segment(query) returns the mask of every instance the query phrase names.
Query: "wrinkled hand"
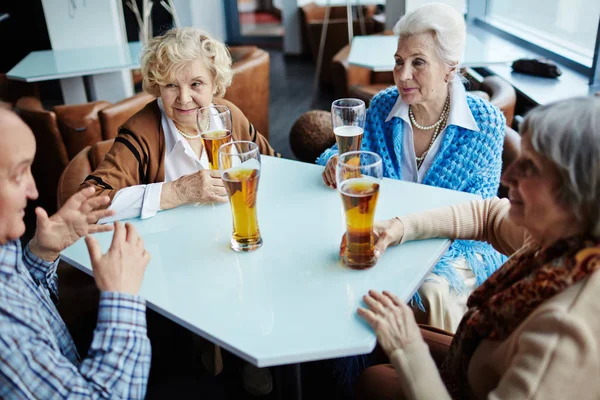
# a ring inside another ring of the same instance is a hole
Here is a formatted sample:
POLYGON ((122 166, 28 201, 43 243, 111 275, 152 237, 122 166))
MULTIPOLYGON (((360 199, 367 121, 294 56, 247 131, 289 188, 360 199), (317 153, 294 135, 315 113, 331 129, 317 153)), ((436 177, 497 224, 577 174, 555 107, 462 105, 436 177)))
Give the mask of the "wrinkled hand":
POLYGON ((195 173, 183 176, 175 181, 176 189, 179 198, 182 204, 193 203, 209 203, 213 202, 222 203, 227 202, 227 193, 220 175, 219 171, 203 169, 195 173))
POLYGON ((128 223, 124 225, 120 222, 115 222, 112 243, 106 254, 102 254, 100 246, 96 239, 91 236, 86 236, 85 240, 89 253, 96 283, 100 291, 117 292, 138 295, 146 268, 150 260, 150 254, 145 250, 143 241, 133 226, 128 223))
POLYGON ((334 156, 330 158, 326 165, 324 172, 322 174, 323 182, 329 187, 334 189, 337 187, 336 180, 336 168, 338 161, 338 155, 334 155, 334 156))
POLYGON ((99 219, 115 213, 104 208, 110 203, 110 198, 106 196, 94 196, 95 190, 92 186, 81 190, 74 195, 53 215, 49 217, 45 210, 39 207, 35 209, 37 220, 36 233, 30 243, 30 250, 37 256, 47 261, 53 261, 59 256, 60 252, 82 237, 92 233, 112 230, 112 226, 96 224, 99 219))
POLYGON ((370 290, 368 295, 364 295, 363 299, 368 309, 360 307, 357 313, 372 327, 376 334, 379 343, 389 357, 395 350, 400 349, 409 344, 423 339, 411 308, 391 293, 384 291, 383 294, 373 290, 370 290))
MULTIPOLYGON (((373 232, 375 237, 374 252, 375 257, 379 258, 387 248, 392 245, 396 245, 400 243, 404 234, 404 228, 400 219, 396 218, 389 219, 391 220, 378 221, 374 223, 373 232)), ((343 258, 347 248, 347 243, 346 234, 343 234, 340 246, 340 257, 343 258)))

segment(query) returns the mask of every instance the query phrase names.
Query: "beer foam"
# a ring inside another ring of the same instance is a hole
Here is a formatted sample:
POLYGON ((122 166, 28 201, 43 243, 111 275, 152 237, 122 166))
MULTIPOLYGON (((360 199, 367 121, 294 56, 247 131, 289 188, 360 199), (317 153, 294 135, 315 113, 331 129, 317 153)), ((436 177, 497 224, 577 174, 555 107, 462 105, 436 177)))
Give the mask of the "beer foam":
POLYGON ((230 135, 230 131, 225 129, 215 129, 202 133, 203 138, 213 139, 217 139, 224 138, 230 135))
POLYGON ((362 135, 364 130, 361 127, 357 126, 339 126, 334 129, 334 134, 338 136, 347 137, 351 137, 355 136, 362 135))
POLYGON ((241 164, 231 168, 225 171, 225 173, 229 173, 229 174, 237 172, 243 170, 256 170, 260 171, 260 162, 256 159, 252 158, 245 161, 241 164))
POLYGON ((356 197, 360 197, 369 196, 379 189, 380 180, 369 176, 364 176, 359 178, 353 178, 345 180, 339 185, 339 191, 344 194, 348 196, 356 197), (361 187, 364 188, 364 193, 358 192, 356 190, 361 187), (352 192, 350 192, 343 190, 347 187, 351 187, 352 192))

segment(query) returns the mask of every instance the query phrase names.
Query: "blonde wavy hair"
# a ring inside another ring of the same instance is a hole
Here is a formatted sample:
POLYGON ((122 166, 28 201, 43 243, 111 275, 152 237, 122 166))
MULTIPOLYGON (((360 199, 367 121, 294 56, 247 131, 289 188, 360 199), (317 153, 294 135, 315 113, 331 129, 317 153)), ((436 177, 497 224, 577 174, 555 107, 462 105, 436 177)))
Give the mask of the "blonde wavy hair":
POLYGON ((213 96, 223 97, 227 89, 231 84, 233 73, 231 68, 232 62, 231 56, 225 44, 199 29, 191 27, 171 29, 161 36, 157 36, 148 41, 142 50, 141 61, 141 67, 143 78, 143 90, 156 97, 160 97, 160 90, 159 85, 168 83, 171 78, 179 73, 190 63, 198 59, 202 59, 212 75, 214 88, 213 96))

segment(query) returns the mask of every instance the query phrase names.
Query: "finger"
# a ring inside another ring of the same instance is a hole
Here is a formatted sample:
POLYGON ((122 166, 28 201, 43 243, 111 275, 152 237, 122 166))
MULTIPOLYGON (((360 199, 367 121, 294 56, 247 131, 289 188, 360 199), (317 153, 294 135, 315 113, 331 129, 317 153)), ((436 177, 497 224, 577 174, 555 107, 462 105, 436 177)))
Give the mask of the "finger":
POLYGON ((217 203, 225 203, 228 201, 227 196, 220 196, 215 194, 211 194, 209 197, 209 201, 217 203))
POLYGON ((78 209, 85 200, 93 196, 95 192, 95 187, 89 186, 81 190, 80 190, 72 196, 68 200, 63 207, 64 208, 78 209))
POLYGON ((392 303, 399 307, 401 307, 406 304, 393 294, 387 291, 383 291, 383 295, 388 297, 390 299, 392 303))
POLYGON ((108 232, 113 230, 113 226, 111 225, 104 225, 92 224, 88 226, 88 233, 108 232))
POLYGON ((211 181, 212 185, 218 187, 224 187, 224 183, 222 179, 214 179, 214 177, 211 181))
POLYGON ((85 237, 85 242, 92 262, 92 266, 101 258, 102 254, 102 252, 99 244, 97 240, 93 237, 89 235, 85 237))
POLYGON ((227 196, 227 192, 225 188, 223 187, 213 187, 213 194, 220 196, 227 196))
POLYGON ((86 216, 86 221, 90 224, 94 224, 103 218, 114 215, 116 211, 112 210, 98 210, 88 213, 86 216))
POLYGON ((370 310, 362 307, 359 307, 357 311, 357 312, 369 325, 373 327, 376 321, 377 317, 377 315, 370 310))
POLYGON ((335 189, 337 187, 336 183, 335 174, 335 170, 334 168, 330 168, 328 171, 328 179, 331 187, 335 189))
POLYGON ((220 172, 217 170, 207 170, 209 171, 209 175, 213 178, 218 178, 220 181, 221 177, 220 172))
POLYGON ((130 223, 126 223, 125 225, 126 237, 126 241, 134 246, 138 241, 139 236, 134 226, 130 223))
POLYGON ((43 226, 48 222, 49 218, 47 213, 44 209, 40 207, 36 207, 35 210, 37 227, 38 226, 42 227, 43 226))
POLYGON ((79 209, 84 214, 96 209, 100 207, 104 207, 110 203, 110 196, 98 196, 90 198, 83 202, 79 209))
POLYGON ((340 245, 340 256, 342 259, 345 255, 347 248, 347 238, 346 234, 343 234, 342 237, 340 245))
POLYGON ((329 181, 327 173, 327 170, 325 169, 322 174, 322 178, 323 182, 326 186, 330 187, 329 181))
POLYGON ((369 290, 369 295, 379 302, 382 306, 386 308, 390 308, 393 306, 393 302, 389 299, 390 298, 376 291, 372 290, 370 292, 369 290))
POLYGON ((370 309, 377 314, 382 314, 384 310, 384 307, 374 298, 368 294, 363 296, 363 300, 365 303, 369 308, 370 309))
POLYGON ((120 246, 120 245, 125 239, 125 229, 122 223, 118 221, 114 221, 114 232, 111 244, 111 248, 120 246))

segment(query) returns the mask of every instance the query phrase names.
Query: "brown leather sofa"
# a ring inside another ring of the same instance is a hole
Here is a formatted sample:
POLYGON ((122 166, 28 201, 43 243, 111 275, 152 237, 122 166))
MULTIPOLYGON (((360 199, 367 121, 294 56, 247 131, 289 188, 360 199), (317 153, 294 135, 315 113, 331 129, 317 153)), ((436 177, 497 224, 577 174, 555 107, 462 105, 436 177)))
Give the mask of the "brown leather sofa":
POLYGON ((270 57, 268 52, 255 46, 234 46, 229 48, 233 62, 232 68, 234 73, 232 84, 227 90, 224 98, 232 102, 239 107, 248 119, 265 138, 269 139, 269 81, 270 57))

